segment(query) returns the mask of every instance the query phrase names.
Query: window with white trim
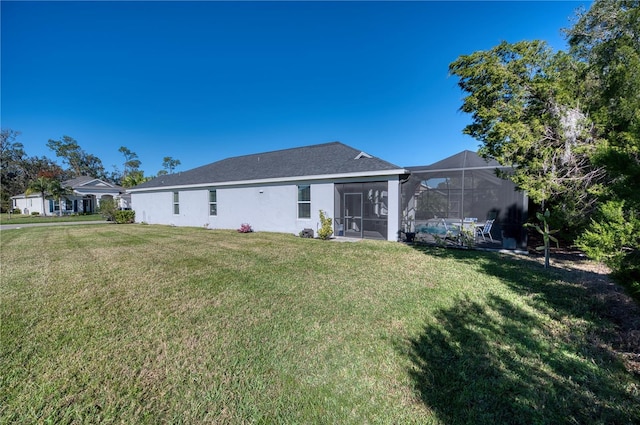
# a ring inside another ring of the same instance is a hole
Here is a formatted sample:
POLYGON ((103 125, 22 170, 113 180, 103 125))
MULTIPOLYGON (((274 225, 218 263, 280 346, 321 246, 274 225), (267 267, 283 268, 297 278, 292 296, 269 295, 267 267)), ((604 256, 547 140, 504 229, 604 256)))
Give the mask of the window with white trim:
POLYGON ((298 203, 297 201, 298 209, 298 218, 304 219, 311 218, 311 208, 310 185, 298 185, 298 203))
POLYGON ((173 192, 173 213, 174 215, 178 215, 179 213, 179 192, 173 192))
POLYGON ((217 216, 217 191, 214 189, 210 190, 209 191, 209 215, 212 216, 217 216))

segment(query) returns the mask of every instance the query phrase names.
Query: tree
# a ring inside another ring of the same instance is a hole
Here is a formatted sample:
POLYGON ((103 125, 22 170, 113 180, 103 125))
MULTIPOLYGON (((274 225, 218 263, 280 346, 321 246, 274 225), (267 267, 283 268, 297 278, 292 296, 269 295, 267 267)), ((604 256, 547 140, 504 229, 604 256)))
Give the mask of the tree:
POLYGON ((97 157, 82 150, 76 140, 66 135, 59 140, 50 139, 46 145, 69 166, 69 177, 73 177, 88 176, 96 178, 105 178, 105 170, 101 160, 97 157))
POLYGON ((42 201, 42 207, 43 215, 47 215, 45 205, 45 199, 48 193, 49 189, 51 185, 51 180, 45 177, 38 177, 38 178, 30 182, 25 193, 28 196, 34 193, 40 194, 42 201))
POLYGON ((569 52, 552 52, 542 41, 526 41, 512 44, 503 43, 493 49, 462 56, 450 65, 450 72, 459 77, 459 85, 466 95, 460 110, 472 114, 472 123, 463 131, 482 142, 480 154, 497 159, 501 164, 514 166, 516 171, 511 178, 537 202, 554 204, 554 215, 583 235, 578 241, 591 256, 604 259, 616 272, 623 273, 640 287, 640 232, 639 228, 640 194, 637 189, 640 171, 640 0, 595 0, 588 11, 579 12, 576 24, 566 31, 571 47, 569 52))
POLYGON ((11 129, 1 129, 0 135, 0 209, 6 211, 10 205, 9 201, 10 197, 21 192, 25 189, 21 184, 22 172, 22 162, 25 156, 23 144, 16 141, 20 133, 11 129))
POLYGON ((129 173, 121 179, 121 185, 126 188, 133 187, 137 185, 145 182, 149 180, 150 178, 145 177, 142 171, 137 170, 129 173))
POLYGON ((120 146, 119 150, 125 157, 124 167, 123 178, 127 177, 127 175, 133 172, 139 171, 139 168, 142 162, 138 158, 137 153, 133 152, 124 146, 120 146))
POLYGON ((40 157, 36 156, 28 157, 22 161, 22 168, 24 184, 23 192, 30 182, 40 177, 45 177, 49 179, 62 179, 64 176, 64 170, 51 159, 45 156, 40 157))
POLYGON ((73 188, 65 186, 58 180, 50 180, 48 190, 49 194, 57 201, 59 208, 59 215, 62 216, 62 204, 61 202, 62 198, 73 194, 73 188))
POLYGON ((102 199, 99 206, 98 210, 101 215, 108 221, 114 221, 116 213, 119 209, 118 201, 114 199, 102 199))
POLYGON ((459 85, 466 94, 461 110, 472 115, 472 123, 462 131, 481 141, 480 155, 496 159, 500 164, 514 167, 515 172, 508 176, 518 187, 527 191, 531 199, 543 205, 550 200, 563 205, 566 215, 578 219, 594 208, 595 193, 604 172, 592 164, 591 155, 595 150, 594 127, 579 101, 581 86, 575 81, 583 65, 562 52, 554 53, 543 41, 524 41, 512 44, 504 42, 489 51, 481 51, 459 58, 449 66, 450 72, 459 77, 459 85))
POLYGON ((622 0, 618 1, 595 1, 588 11, 582 11, 574 27, 566 31, 574 57, 587 65, 580 79, 588 82, 589 94, 583 99, 603 142, 594 157, 594 162, 606 169, 605 188, 600 195, 600 206, 589 227, 578 241, 580 246, 593 257, 603 260, 640 295, 640 193, 637 188, 640 177, 640 0, 622 0))
POLYGON ((175 168, 181 164, 180 160, 179 160, 168 156, 163 158, 163 162, 162 167, 166 170, 168 174, 173 174, 175 168))

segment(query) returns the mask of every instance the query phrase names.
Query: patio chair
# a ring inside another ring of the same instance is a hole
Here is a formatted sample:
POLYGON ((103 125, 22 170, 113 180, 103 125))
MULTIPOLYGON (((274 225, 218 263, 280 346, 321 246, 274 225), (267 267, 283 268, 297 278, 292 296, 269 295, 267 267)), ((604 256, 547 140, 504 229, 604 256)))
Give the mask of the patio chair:
POLYGON ((477 226, 476 229, 478 235, 482 236, 484 241, 486 241, 486 236, 487 234, 490 238, 491 242, 495 242, 494 241, 491 234, 491 229, 493 225, 494 221, 493 219, 491 220, 487 220, 484 226, 477 226))

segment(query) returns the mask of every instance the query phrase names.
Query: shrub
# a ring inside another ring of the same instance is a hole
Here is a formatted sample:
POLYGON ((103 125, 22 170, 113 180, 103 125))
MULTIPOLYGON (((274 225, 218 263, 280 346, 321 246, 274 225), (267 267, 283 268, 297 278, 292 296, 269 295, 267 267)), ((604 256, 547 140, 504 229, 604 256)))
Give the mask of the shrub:
POLYGON ((19 208, 15 208, 12 210, 12 214, 19 215, 22 213, 20 209, 19 208))
POLYGON ((329 239, 333 233, 332 218, 326 217, 324 210, 319 210, 319 214, 321 226, 317 233, 319 238, 325 240, 329 239))
POLYGON ((115 215, 118 210, 118 202, 114 199, 102 199, 100 203, 98 210, 101 215, 108 221, 115 221, 115 215))
POLYGON ((119 210, 115 212, 114 218, 116 223, 119 224, 123 224, 134 223, 135 219, 135 211, 131 210, 119 210))
POLYGON ((625 201, 610 201, 601 205, 596 216, 598 221, 592 220, 590 228, 583 233, 577 240, 577 245, 590 257, 603 262, 612 269, 613 274, 621 283, 627 287, 635 298, 640 300, 640 236, 640 214, 634 210, 625 208, 625 201))
POLYGON ((41 214, 37 211, 34 211, 30 213, 32 214, 30 215, 34 216, 38 216, 41 214))
POLYGON ((246 223, 243 223, 239 229, 236 230, 240 233, 249 233, 253 232, 253 230, 250 224, 246 223))

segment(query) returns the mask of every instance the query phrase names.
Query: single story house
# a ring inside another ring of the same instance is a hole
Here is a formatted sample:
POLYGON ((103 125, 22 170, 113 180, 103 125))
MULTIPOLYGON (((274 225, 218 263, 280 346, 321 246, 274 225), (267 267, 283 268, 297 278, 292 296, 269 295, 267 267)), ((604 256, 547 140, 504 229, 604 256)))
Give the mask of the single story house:
POLYGON ((471 218, 480 225, 491 221, 492 225, 478 242, 488 247, 516 249, 526 247, 526 233, 522 225, 526 222, 528 201, 526 193, 519 191, 511 181, 497 176, 497 172, 508 173, 511 169, 479 157, 475 152, 465 151, 427 166, 400 167, 338 142, 322 144, 229 158, 187 171, 158 177, 128 190, 137 222, 225 229, 237 229, 246 222, 256 230, 299 234, 304 229, 311 229, 316 233, 320 226, 319 211, 323 210, 333 220, 335 236, 341 236, 396 241, 405 232, 436 234, 448 225, 462 225, 465 218, 471 218))
POLYGON ((403 168, 338 142, 322 144, 229 158, 190 170, 158 177, 128 190, 137 222, 226 229, 238 229, 244 223, 250 224, 254 230, 299 234, 304 229, 312 229, 315 234, 320 226, 319 211, 323 209, 334 222, 334 233, 339 236, 393 240, 397 240, 400 221, 401 184, 408 176, 409 172, 403 168))
POLYGON ((29 214, 36 212, 42 215, 55 215, 59 214, 62 208, 62 214, 83 213, 93 213, 97 211, 101 200, 106 199, 114 199, 118 200, 120 208, 125 209, 130 208, 130 195, 128 195, 123 187, 95 178, 86 176, 82 176, 62 182, 62 186, 72 188, 73 194, 63 197, 60 205, 57 200, 46 195, 43 209, 43 200, 41 194, 35 193, 28 195, 22 194, 11 197, 13 208, 17 208, 24 214, 29 214))

